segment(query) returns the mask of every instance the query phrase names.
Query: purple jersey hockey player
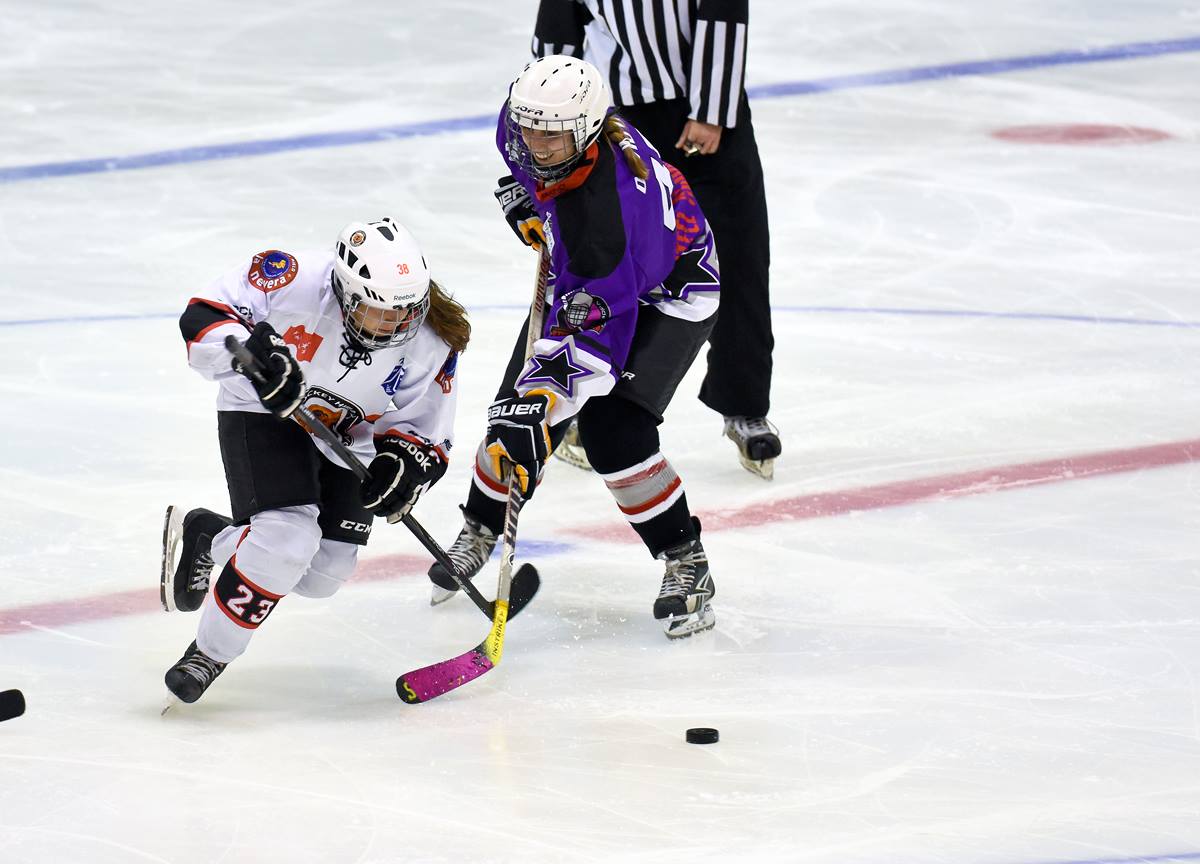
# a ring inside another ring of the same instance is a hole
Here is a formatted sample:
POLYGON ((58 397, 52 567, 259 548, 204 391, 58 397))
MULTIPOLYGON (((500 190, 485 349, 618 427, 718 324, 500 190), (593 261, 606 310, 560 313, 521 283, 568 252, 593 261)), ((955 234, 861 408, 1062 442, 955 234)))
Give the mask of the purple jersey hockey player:
MULTIPOLYGON (((712 627, 716 620, 709 602, 715 591, 697 521, 690 514, 680 477, 660 451, 658 427, 676 388, 711 331, 719 300, 719 270, 713 237, 686 181, 640 134, 613 111, 607 85, 595 67, 574 57, 550 56, 530 63, 514 83, 498 120, 497 145, 512 174, 501 179, 496 195, 512 228, 529 246, 550 248, 547 311, 530 361, 524 362, 525 332, 521 333, 489 415, 488 433, 478 450, 463 528, 448 554, 470 576, 478 572, 492 550, 503 523, 509 476, 527 497, 533 494, 548 456, 574 419, 595 471, 602 477, 622 513, 666 571, 652 612, 673 639, 712 627)), ((430 571, 436 604, 452 596, 455 584, 437 564, 430 571)))

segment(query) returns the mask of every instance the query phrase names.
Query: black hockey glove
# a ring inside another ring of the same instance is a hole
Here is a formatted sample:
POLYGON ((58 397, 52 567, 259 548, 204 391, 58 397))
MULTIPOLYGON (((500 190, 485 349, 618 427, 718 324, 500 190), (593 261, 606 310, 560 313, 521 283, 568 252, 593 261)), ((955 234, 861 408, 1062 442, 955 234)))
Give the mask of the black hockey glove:
POLYGON ((376 456, 368 467, 369 476, 361 482, 360 493, 363 506, 374 514, 385 517, 404 516, 412 509, 420 495, 439 480, 446 473, 447 465, 436 448, 419 439, 407 436, 389 435, 375 438, 376 456))
POLYGON ((509 174, 497 180, 498 186, 494 193, 510 226, 521 241, 539 251, 545 242, 543 223, 533 207, 528 191, 509 174))
POLYGON ((232 369, 250 379, 264 407, 280 418, 289 418, 303 400, 305 390, 303 375, 284 340, 267 322, 259 322, 243 345, 256 359, 258 367, 257 372, 246 368, 235 358, 232 363, 232 369))
POLYGON ((548 424, 548 415, 555 398, 552 394, 538 390, 525 395, 503 398, 493 402, 488 411, 488 429, 486 439, 486 451, 491 460, 494 476, 507 480, 511 473, 514 484, 526 498, 532 497, 551 448, 548 424))

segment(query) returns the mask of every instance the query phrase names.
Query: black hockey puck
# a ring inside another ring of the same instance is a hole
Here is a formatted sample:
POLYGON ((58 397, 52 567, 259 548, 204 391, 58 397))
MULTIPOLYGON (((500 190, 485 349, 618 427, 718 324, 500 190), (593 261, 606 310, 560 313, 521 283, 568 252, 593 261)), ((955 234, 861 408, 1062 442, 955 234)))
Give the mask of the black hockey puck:
POLYGON ((23 694, 20 690, 14 689, 0 692, 0 722, 21 716, 25 712, 26 706, 23 694))
POLYGON ((710 744, 718 742, 719 738, 719 732, 714 728, 698 727, 686 729, 686 742, 696 744, 710 744))

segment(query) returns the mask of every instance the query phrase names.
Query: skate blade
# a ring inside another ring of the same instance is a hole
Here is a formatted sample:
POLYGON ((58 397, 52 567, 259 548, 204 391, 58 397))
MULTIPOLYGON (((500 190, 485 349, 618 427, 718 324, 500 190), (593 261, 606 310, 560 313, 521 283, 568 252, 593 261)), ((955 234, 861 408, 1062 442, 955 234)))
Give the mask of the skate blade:
POLYGON ((430 602, 430 606, 435 607, 448 601, 454 597, 458 592, 458 590, 447 590, 435 584, 432 587, 430 602))
POLYGON ((160 601, 164 610, 169 612, 176 611, 173 583, 176 566, 175 556, 182 537, 182 526, 183 516, 178 506, 172 505, 167 508, 164 522, 163 537, 162 564, 160 575, 160 601))
POLYGON ((581 446, 563 443, 553 453, 558 459, 572 466, 581 470, 591 472, 593 469, 587 457, 586 452, 581 446))
POLYGON ((169 694, 163 705, 163 706, 160 712, 160 717, 165 715, 173 708, 184 703, 172 694, 169 694))
POLYGON ((774 468, 774 458, 762 460, 752 460, 739 453, 739 459, 743 467, 751 473, 768 481, 773 480, 774 468))
POLYGON ((710 604, 706 604, 699 612, 683 615, 670 617, 664 621, 664 632, 669 639, 681 639, 711 629, 715 626, 715 615, 710 604))

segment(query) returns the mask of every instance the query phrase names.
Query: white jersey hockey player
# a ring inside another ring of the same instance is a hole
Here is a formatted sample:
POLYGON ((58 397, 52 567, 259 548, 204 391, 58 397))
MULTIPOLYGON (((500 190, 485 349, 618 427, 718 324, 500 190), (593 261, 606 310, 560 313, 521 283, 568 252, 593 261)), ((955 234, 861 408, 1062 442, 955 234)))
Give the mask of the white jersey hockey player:
POLYGON ((190 301, 179 322, 191 368, 219 384, 217 404, 220 445, 232 507, 231 519, 204 509, 167 509, 160 594, 165 608, 192 611, 204 606, 196 640, 166 675, 167 689, 184 702, 196 701, 228 663, 244 651, 252 635, 288 592, 319 598, 332 595, 354 571, 358 547, 367 543, 374 517, 408 513, 421 493, 444 475, 452 442, 457 358, 470 336, 464 310, 434 283, 417 242, 403 226, 388 218, 346 226, 332 250, 293 254, 275 249, 259 253, 245 266, 222 276, 190 301), (300 404, 334 432, 370 470, 362 483, 321 440, 290 418, 300 404), (263 372, 253 379, 224 348, 230 333, 243 340, 263 372))

